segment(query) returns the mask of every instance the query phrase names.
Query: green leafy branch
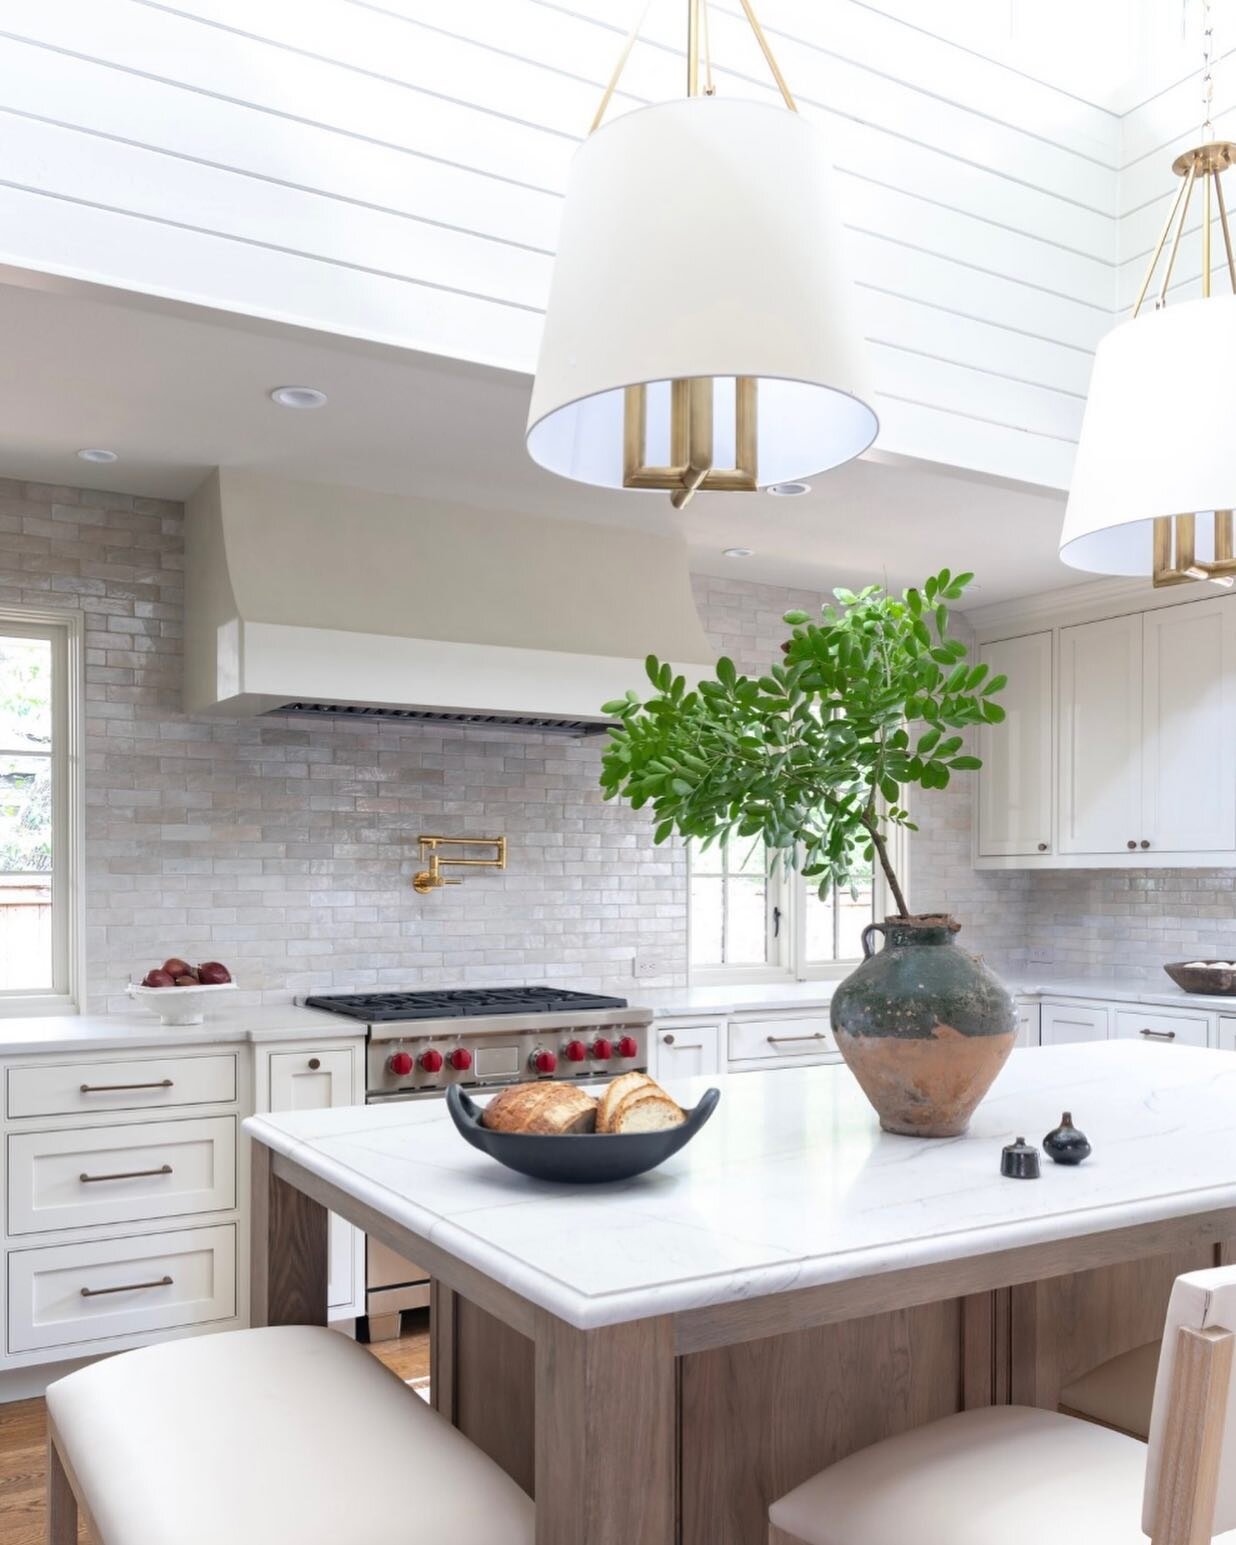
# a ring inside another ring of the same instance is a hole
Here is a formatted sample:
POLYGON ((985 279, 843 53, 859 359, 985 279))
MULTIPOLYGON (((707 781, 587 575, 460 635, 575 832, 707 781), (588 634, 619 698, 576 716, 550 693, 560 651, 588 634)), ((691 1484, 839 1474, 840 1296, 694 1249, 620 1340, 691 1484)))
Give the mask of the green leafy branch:
POLYGON ((802 610, 784 615, 793 631, 781 658, 756 679, 740 674, 728 657, 718 660, 715 676, 688 690, 684 677, 651 655, 645 667, 654 692, 643 700, 634 690, 602 711, 619 719, 603 754, 601 782, 606 798, 625 797, 635 809, 650 804, 656 816, 655 841, 662 844, 675 832, 706 847, 738 837, 761 838, 773 859, 818 880, 820 893, 850 886, 858 860, 879 862, 900 916, 908 916, 905 898, 889 858, 887 838, 891 826, 916 829, 907 812, 906 788, 945 789, 953 772, 976 770, 981 761, 963 750, 965 732, 973 726, 1003 721, 1004 711, 995 700, 1007 679, 967 660, 966 645, 949 635, 949 603, 959 599, 974 575, 943 570, 897 597, 873 585, 856 594, 839 588, 814 621, 802 610))

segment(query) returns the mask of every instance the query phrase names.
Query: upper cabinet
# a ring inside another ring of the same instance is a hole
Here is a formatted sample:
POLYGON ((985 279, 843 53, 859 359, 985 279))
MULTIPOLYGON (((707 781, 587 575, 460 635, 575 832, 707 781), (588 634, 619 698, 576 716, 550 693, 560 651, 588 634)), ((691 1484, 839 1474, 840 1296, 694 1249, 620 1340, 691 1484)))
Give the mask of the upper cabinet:
POLYGON ((1065 854, 1109 854, 1135 850, 1142 821, 1141 727, 1142 617, 1134 615, 1060 629, 1059 758, 1060 853, 1065 854))
POLYGON ((997 672, 1009 675, 1006 724, 981 731, 979 753, 983 761, 975 810, 975 863, 980 867, 1115 867, 1231 865, 1236 855, 1236 598, 1217 598, 1157 606, 1154 610, 1078 622, 982 644, 981 657, 997 672))
POLYGON ((990 643, 980 649, 980 659, 989 666, 989 676, 1006 675, 1009 684, 999 699, 1008 716, 1002 725, 980 727, 978 752, 987 775, 979 783, 977 817, 978 853, 983 856, 1016 856, 1050 853, 1053 839, 1052 782, 1053 756, 1052 719, 1053 679, 1053 633, 1049 630, 990 643))

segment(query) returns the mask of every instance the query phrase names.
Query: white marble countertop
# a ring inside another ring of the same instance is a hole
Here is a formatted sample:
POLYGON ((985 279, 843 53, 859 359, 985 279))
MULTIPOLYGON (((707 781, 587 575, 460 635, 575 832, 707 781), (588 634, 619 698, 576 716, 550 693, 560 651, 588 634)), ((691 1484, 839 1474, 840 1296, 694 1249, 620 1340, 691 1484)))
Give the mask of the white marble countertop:
POLYGON ((93 1051, 156 1047, 164 1050, 189 1045, 351 1037, 363 1033, 363 1027, 340 1016, 288 1003, 222 1010, 210 1013, 202 1025, 181 1027, 163 1025, 155 1015, 141 1010, 128 1014, 92 1014, 0 1019, 0 1057, 36 1053, 93 1051))
POLYGON ((1236 1053, 1121 1041, 1015 1051, 963 1139, 929 1141, 884 1135, 855 1081, 842 1066, 741 1074, 667 1083, 681 1103, 691 1104, 710 1083, 724 1090, 717 1113, 690 1146, 656 1171, 620 1185, 595 1189, 553 1186, 508 1171, 464 1143, 439 1101, 253 1117, 245 1125, 253 1136, 522 1296, 585 1328, 1111 1229, 1236 1204, 1236 1053), (1021 1133, 1038 1143, 1067 1107, 1095 1145, 1094 1157, 1075 1170, 1045 1162, 1038 1182, 1005 1181, 998 1172, 1000 1147, 1021 1133))
MULTIPOLYGON (((699 1016, 721 1016, 752 1012, 827 1009, 839 981, 828 980, 757 985, 718 985, 640 990, 638 985, 611 986, 608 990, 626 997, 634 1004, 652 1009, 659 1019, 699 1016)), ((1236 1018, 1236 996, 1188 994, 1163 975, 1160 981, 1144 982, 1113 978, 1067 978, 1028 969, 1014 973, 999 973, 1006 986, 1018 999, 1051 998, 1074 998, 1092 1001, 1138 1003, 1207 1012, 1226 1012, 1236 1018)))

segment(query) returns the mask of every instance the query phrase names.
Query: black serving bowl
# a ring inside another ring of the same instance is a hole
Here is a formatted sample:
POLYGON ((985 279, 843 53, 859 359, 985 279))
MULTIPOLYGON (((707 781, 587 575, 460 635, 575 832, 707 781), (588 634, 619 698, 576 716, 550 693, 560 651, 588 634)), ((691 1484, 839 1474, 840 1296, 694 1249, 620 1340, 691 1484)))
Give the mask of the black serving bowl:
POLYGON ((710 1118, 721 1096, 717 1088, 707 1090, 682 1124, 662 1131, 626 1134, 587 1134, 557 1135, 496 1132, 481 1125, 482 1108, 456 1085, 447 1088, 446 1105, 454 1124, 468 1143, 507 1167, 537 1179, 570 1184, 593 1184, 626 1180, 655 1168, 690 1142, 710 1118))

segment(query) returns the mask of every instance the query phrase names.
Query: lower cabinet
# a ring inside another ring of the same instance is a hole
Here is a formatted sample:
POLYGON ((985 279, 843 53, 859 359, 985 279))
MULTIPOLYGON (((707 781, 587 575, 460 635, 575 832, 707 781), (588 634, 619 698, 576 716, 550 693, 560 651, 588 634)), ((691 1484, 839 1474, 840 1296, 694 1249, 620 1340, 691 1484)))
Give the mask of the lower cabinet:
POLYGON ((1016 1003, 1016 1026, 1017 1032, 1015 1045, 1020 1048, 1041 1046, 1041 1013, 1039 1004, 1016 1003))
POLYGON ((650 1061, 652 1076, 659 1078, 687 1077, 722 1072, 722 1026, 719 1022, 685 1021, 660 1023, 655 1030, 650 1061))
POLYGON ((841 1060, 827 1011, 733 1019, 728 1025, 728 1056, 730 1070, 753 1070, 841 1060))
MULTIPOLYGON (((310 1043, 293 1050, 279 1050, 268 1053, 265 1092, 259 1076, 256 1109, 276 1113, 346 1106, 364 1102, 359 1052, 354 1047, 324 1048, 310 1043)), ((333 1214, 329 1222, 328 1308, 336 1319, 364 1314, 364 1234, 333 1214)))
POLYGON ((1106 1007, 1048 1003, 1040 1004, 1040 1043, 1045 1046, 1088 1041, 1099 1041, 1107 1039, 1109 1031, 1109 1014, 1106 1007))
POLYGON ((1172 1043, 1206 1048, 1209 1043, 1209 1016, 1164 1013, 1139 1007, 1132 1010, 1120 1009, 1114 1013, 1114 1035, 1119 1038, 1139 1038, 1151 1042, 1172 1043))
POLYGON ((8 1351, 15 1353, 58 1350, 61 1356, 88 1355, 94 1344, 121 1337, 170 1331, 231 1319, 237 1312, 237 1226, 233 1223, 213 1228, 187 1229, 8 1252, 8 1351))

